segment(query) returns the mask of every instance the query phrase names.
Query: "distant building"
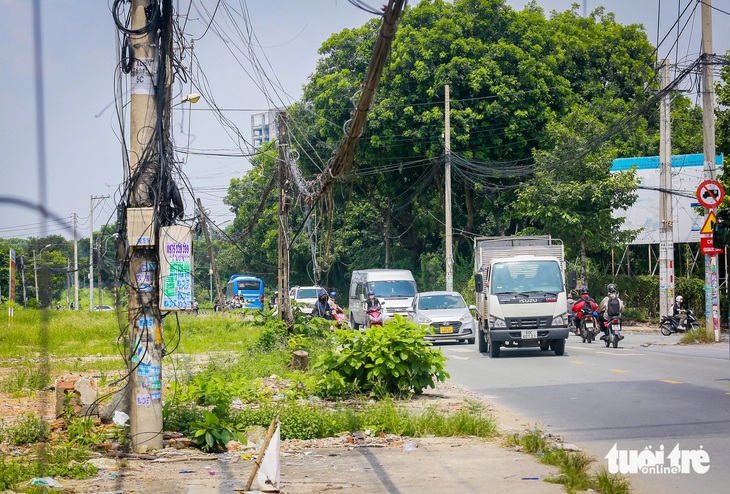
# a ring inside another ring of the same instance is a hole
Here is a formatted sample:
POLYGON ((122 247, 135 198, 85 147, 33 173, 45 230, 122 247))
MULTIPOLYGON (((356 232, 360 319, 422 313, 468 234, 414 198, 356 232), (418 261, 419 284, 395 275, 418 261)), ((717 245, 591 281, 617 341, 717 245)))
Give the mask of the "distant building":
POLYGON ((251 119, 252 145, 257 149, 261 148, 265 144, 277 138, 278 132, 277 133, 276 119, 279 109, 272 109, 267 112, 252 114, 251 119))

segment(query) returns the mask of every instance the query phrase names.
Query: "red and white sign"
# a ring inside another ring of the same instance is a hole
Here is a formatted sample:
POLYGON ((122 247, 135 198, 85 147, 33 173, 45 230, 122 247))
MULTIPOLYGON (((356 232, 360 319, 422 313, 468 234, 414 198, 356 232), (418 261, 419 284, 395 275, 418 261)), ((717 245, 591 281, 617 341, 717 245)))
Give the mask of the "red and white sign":
POLYGON ((724 249, 719 249, 714 247, 713 242, 713 236, 701 236, 700 240, 701 246, 701 253, 704 255, 716 255, 722 253, 724 249))
POLYGON ((701 205, 707 208, 715 208, 724 200, 724 188, 720 182, 713 180, 705 180, 697 187, 696 196, 701 205))

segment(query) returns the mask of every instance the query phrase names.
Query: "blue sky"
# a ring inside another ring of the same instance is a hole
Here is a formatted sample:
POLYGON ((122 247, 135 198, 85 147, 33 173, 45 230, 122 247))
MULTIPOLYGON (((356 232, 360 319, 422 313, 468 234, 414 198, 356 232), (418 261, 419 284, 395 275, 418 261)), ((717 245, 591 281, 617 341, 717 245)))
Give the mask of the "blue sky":
MULTIPOLYGON (((111 195, 111 200, 100 201, 95 212, 95 227, 111 218, 122 175, 121 146, 117 137, 116 114, 109 105, 113 101, 116 63, 115 28, 110 12, 111 1, 46 0, 42 2, 43 76, 46 117, 45 121, 49 210, 67 219, 75 212, 79 214, 81 235, 88 236, 90 196, 111 195)), ((35 112, 31 0, 0 0, 0 66, 4 67, 0 83, 2 114, 0 118, 0 148, 2 152, 0 196, 20 197, 38 202, 37 143, 35 112)), ((344 0, 271 0, 247 2, 253 26, 262 46, 258 53, 269 75, 276 75, 282 84, 285 103, 300 96, 302 86, 315 68, 318 48, 332 33, 361 25, 371 17, 344 0)), ((229 52, 220 37, 212 29, 194 46, 219 108, 262 109, 271 105, 229 52)), ((221 201, 231 177, 240 177, 249 167, 246 159, 194 156, 182 166, 214 220, 224 226, 232 217, 221 201)), ((176 144, 186 145, 189 131, 191 147, 199 149, 232 149, 234 143, 200 102, 193 112, 183 111, 184 104, 175 110, 176 144)), ((602 3, 622 24, 643 23, 651 43, 656 43, 659 0, 606 0, 602 2, 588 1, 588 12, 602 3)), ((38 213, 0 203, 0 237, 40 236, 42 224, 38 213)), ((215 8, 216 0, 194 0, 186 32, 197 38, 204 32, 209 13, 215 8)), ((684 32, 678 58, 694 58, 699 53, 700 9, 684 32)), ((713 12, 715 52, 724 54, 730 45, 729 15, 713 12)), ((662 0, 659 23, 660 37, 667 33, 677 16, 678 2, 682 10, 691 0, 662 0)), ((250 111, 226 114, 247 138, 250 134, 250 111)), ((547 11, 568 9, 573 0, 537 1, 547 11)), ((730 0, 713 0, 713 6, 730 12, 730 0)), ((189 0, 174 0, 178 11, 184 12, 188 8, 189 0)), ((239 10, 243 0, 225 0, 230 7, 239 10)), ((526 1, 507 0, 514 8, 522 8, 526 1)), ((51 224, 46 233, 64 233, 51 224)), ((186 89, 178 88, 178 101, 186 89)), ((667 42, 659 52, 666 55, 667 42)), ((368 2, 375 7, 383 0, 368 2)))

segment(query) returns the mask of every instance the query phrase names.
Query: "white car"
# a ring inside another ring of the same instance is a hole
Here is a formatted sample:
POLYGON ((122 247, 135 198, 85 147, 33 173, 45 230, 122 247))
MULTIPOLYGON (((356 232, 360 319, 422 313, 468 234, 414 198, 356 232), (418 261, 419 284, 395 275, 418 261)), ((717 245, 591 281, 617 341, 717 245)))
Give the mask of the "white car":
POLYGON ((290 299, 297 304, 302 312, 307 315, 311 315, 319 293, 322 288, 318 286, 296 286, 290 289, 290 299))
POLYGON ((426 335, 426 341, 457 340, 473 344, 475 340, 476 330, 475 322, 470 311, 475 310, 475 306, 468 306, 460 293, 447 291, 419 292, 415 297, 408 313, 408 319, 422 325, 429 325, 432 332, 426 335))

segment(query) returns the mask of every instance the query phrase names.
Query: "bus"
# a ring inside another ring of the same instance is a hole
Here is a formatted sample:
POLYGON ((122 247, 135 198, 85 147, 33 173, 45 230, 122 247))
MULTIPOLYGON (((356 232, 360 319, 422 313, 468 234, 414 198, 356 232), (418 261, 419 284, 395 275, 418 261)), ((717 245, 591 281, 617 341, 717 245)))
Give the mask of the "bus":
POLYGON ((231 303, 233 308, 254 309, 264 309, 264 281, 251 275, 243 275, 237 274, 232 276, 227 284, 226 294, 227 300, 231 303), (234 300, 238 301, 240 305, 234 304, 234 300))

